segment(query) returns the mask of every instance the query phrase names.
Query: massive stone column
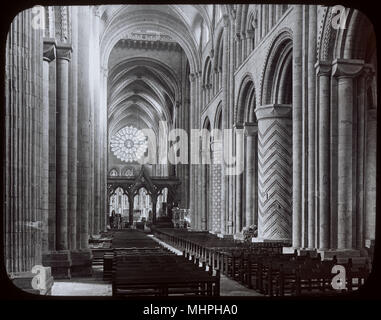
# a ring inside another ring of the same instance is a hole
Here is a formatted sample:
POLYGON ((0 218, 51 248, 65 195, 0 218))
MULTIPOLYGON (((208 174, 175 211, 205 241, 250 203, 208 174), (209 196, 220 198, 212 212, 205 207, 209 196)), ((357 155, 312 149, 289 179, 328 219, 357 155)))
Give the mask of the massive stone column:
POLYGON ((363 62, 359 60, 344 60, 338 59, 333 62, 333 75, 338 79, 338 164, 338 249, 353 249, 353 216, 354 212, 353 203, 353 197, 354 179, 353 175, 354 165, 352 157, 353 155, 353 112, 356 102, 354 94, 355 86, 355 78, 362 70, 363 66, 363 62))
POLYGON ((243 170, 244 159, 243 158, 243 149, 244 145, 243 134, 243 124, 235 124, 236 148, 236 169, 237 171, 235 177, 236 181, 235 190, 236 195, 235 196, 235 208, 236 206, 235 213, 235 233, 239 233, 242 229, 242 213, 243 215, 242 208, 243 203, 242 194, 242 187, 243 173, 241 173, 243 170))
POLYGON ((53 277, 57 279, 62 278, 71 278, 71 257, 68 245, 68 204, 67 200, 68 176, 68 120, 69 98, 69 63, 71 56, 71 46, 62 43, 56 45, 56 64, 54 69, 50 68, 49 73, 50 82, 49 87, 50 110, 49 117, 49 216, 48 220, 49 234, 49 252, 43 255, 42 261, 44 265, 51 267, 53 277))
POLYGON ((77 152, 78 162, 77 185, 77 201, 78 205, 77 210, 77 247, 78 251, 71 253, 73 264, 71 271, 74 276, 83 276, 91 274, 91 264, 92 254, 88 247, 89 233, 89 225, 88 221, 89 211, 89 178, 91 174, 90 169, 90 128, 89 124, 90 118, 90 102, 89 53, 90 55, 89 44, 90 20, 88 7, 78 7, 78 94, 78 125, 78 146, 77 152))
POLYGON ((102 159, 101 149, 102 145, 100 116, 101 96, 100 62, 99 33, 101 21, 99 10, 95 10, 93 18, 92 47, 92 54, 93 58, 92 62, 93 66, 92 68, 93 72, 93 94, 94 116, 94 145, 93 149, 94 153, 94 168, 93 172, 94 178, 94 210, 93 233, 98 235, 100 231, 101 203, 101 157, 102 159))
POLYGON ((57 168, 56 206, 57 214, 57 242, 56 246, 57 250, 68 250, 68 217, 67 204, 68 176, 68 129, 69 87, 69 63, 71 56, 72 47, 61 44, 57 46, 57 128, 56 146, 57 150, 56 158, 57 168))
POLYGON ((42 252, 46 254, 49 250, 49 174, 49 105, 50 107, 49 98, 49 63, 54 60, 56 54, 54 41, 44 40, 43 57, 43 89, 42 120, 42 124, 41 129, 42 133, 41 154, 41 202, 43 230, 42 243, 42 252))
MULTIPOLYGON (((235 28, 235 20, 236 16, 233 12, 230 17, 231 22, 229 26, 229 40, 228 44, 229 48, 229 66, 227 106, 226 104, 226 108, 229 116, 228 128, 232 129, 232 139, 229 146, 225 146, 225 148, 231 147, 232 153, 233 154, 235 149, 234 124, 234 77, 233 77, 235 70, 235 52, 234 48, 235 44, 234 40, 235 28)), ((235 191, 236 185, 235 175, 228 175, 229 187, 229 194, 227 206, 228 210, 229 218, 229 223, 228 228, 229 234, 233 234, 235 230, 235 217, 236 219, 235 210, 236 212, 235 199, 236 194, 235 191)))
MULTIPOLYGON (((197 211, 196 213, 197 208, 196 197, 197 193, 196 186, 195 181, 196 183, 196 165, 192 163, 192 152, 198 152, 198 150, 192 150, 192 144, 191 149, 189 153, 190 164, 189 169, 190 167, 190 174, 189 178, 190 184, 190 205, 191 225, 192 229, 197 229, 198 225, 197 224, 197 211)), ((196 77, 194 73, 191 73, 189 77, 190 81, 190 95, 191 99, 190 114, 190 130, 195 129, 195 110, 194 112, 196 101, 196 77)))
POLYGON ((291 205, 292 195, 291 191, 292 177, 292 168, 291 164, 292 154, 292 146, 291 148, 292 137, 291 106, 274 104, 262 106, 256 109, 256 115, 258 122, 258 195, 259 199, 258 216, 258 240, 291 241, 291 205))
POLYGON ((366 140, 365 175, 365 205, 364 228, 364 241, 375 240, 376 222, 376 187, 377 179, 376 181, 377 173, 377 108, 374 106, 372 101, 367 101, 367 107, 368 107, 366 119, 366 140))
POLYGON ((55 251, 56 247, 56 62, 55 60, 49 64, 49 179, 49 205, 48 228, 48 241, 49 251, 55 251))
POLYGON ((372 100, 372 97, 367 97, 368 92, 367 88, 372 75, 370 66, 364 65, 363 71, 357 80, 357 105, 354 111, 354 128, 357 128, 354 138, 356 145, 353 154, 354 160, 356 164, 355 167, 355 182, 356 186, 354 200, 356 208, 355 209, 355 228, 353 228, 355 235, 353 243, 356 249, 363 249, 365 243, 364 232, 365 228, 364 219, 366 210, 365 209, 365 199, 366 195, 365 190, 365 177, 366 145, 366 127, 368 100, 372 100))
POLYGON ((246 202, 246 227, 257 223, 258 205, 258 188, 256 176, 257 174, 257 139, 258 125, 254 123, 245 123, 246 145, 246 194, 245 198, 246 202))
POLYGON ((316 139, 315 135, 316 129, 315 99, 316 79, 316 73, 315 69, 316 55, 317 11, 317 7, 314 5, 310 5, 309 10, 308 43, 308 120, 308 171, 307 175, 308 185, 308 212, 307 210, 308 218, 308 235, 307 248, 315 248, 315 201, 316 197, 315 190, 316 186, 315 179, 316 166, 315 161, 316 152, 315 147, 316 139))
MULTIPOLYGON (((202 195, 203 186, 202 181, 202 165, 196 165, 196 177, 197 203, 198 229, 205 230, 206 224, 206 208, 203 204, 202 201, 203 196, 202 195), (203 225, 203 220, 205 220, 205 225, 203 225)), ((197 101, 195 110, 194 110, 196 118, 194 119, 196 120, 195 124, 196 128, 201 128, 201 120, 200 122, 202 105, 201 92, 201 73, 200 71, 196 73, 196 93, 197 101)))
POLYGON ((102 179, 103 183, 102 196, 104 198, 102 210, 103 231, 106 233, 107 229, 109 209, 109 197, 107 191, 107 183, 108 167, 107 169, 108 161, 108 147, 107 124, 107 87, 108 69, 104 67, 101 67, 102 95, 102 102, 101 106, 103 123, 103 142, 104 140, 102 151, 103 162, 102 171, 103 169, 102 179))
POLYGON ((68 170, 69 168, 68 177, 68 186, 67 190, 68 196, 68 210, 69 240, 69 249, 73 250, 77 249, 77 149, 78 143, 77 139, 78 133, 78 77, 77 70, 78 61, 77 57, 78 35, 77 7, 71 7, 71 27, 74 32, 72 32, 72 37, 71 41, 73 50, 71 60, 69 74, 70 83, 69 94, 70 100, 68 114, 69 121, 68 126, 68 170))
POLYGON ((201 153, 202 165, 200 165, 200 170, 202 173, 202 178, 201 183, 202 189, 200 202, 202 202, 201 221, 201 230, 209 230, 210 226, 208 222, 208 218, 210 214, 209 209, 210 192, 209 183, 210 175, 209 177, 210 155, 210 146, 209 141, 206 140, 210 137, 205 136, 202 140, 202 146, 201 153))
POLYGON ((319 121, 318 126, 318 156, 318 197, 319 219, 319 243, 316 245, 322 250, 330 248, 330 222, 329 218, 330 206, 330 84, 331 66, 327 62, 319 61, 316 65, 317 70, 318 86, 319 90, 318 95, 318 117, 319 121))
MULTIPOLYGON (((229 98, 229 53, 230 55, 229 46, 229 20, 228 16, 224 16, 223 19, 224 28, 223 29, 223 52, 222 79, 222 89, 223 93, 222 108, 222 129, 227 129, 229 126, 229 116, 228 112, 229 98)), ((228 185, 229 180, 226 174, 226 164, 224 160, 224 152, 227 147, 226 142, 223 134, 222 139, 222 167, 221 180, 222 184, 221 193, 221 233, 224 234, 228 233, 231 222, 229 219, 228 211, 229 206, 228 201, 229 199, 228 194, 229 190, 228 185)))
POLYGON ((292 113, 292 187, 292 245, 296 248, 300 248, 302 244, 302 177, 302 93, 302 23, 303 19, 302 14, 302 5, 295 5, 294 10, 293 47, 293 90, 292 113))
POLYGON ((4 223, 4 259, 8 273, 16 272, 29 271, 34 264, 40 264, 41 251, 38 241, 40 234, 39 224, 40 220, 38 198, 40 198, 39 189, 39 180, 37 168, 40 164, 40 117, 43 106, 43 94, 41 85, 43 76, 42 62, 42 31, 30 27, 33 19, 33 14, 31 10, 24 10, 15 17, 9 29, 5 51, 5 104, 3 109, 5 118, 4 125, 4 155, 3 159, 4 171, 4 195, 2 200, 4 223))

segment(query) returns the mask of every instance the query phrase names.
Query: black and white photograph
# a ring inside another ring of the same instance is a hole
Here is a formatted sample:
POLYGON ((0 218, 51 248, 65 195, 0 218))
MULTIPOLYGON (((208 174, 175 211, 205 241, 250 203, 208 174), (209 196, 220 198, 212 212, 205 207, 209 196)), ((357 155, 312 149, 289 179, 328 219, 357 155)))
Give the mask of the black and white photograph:
POLYGON ((330 298, 361 293, 372 275, 376 240, 377 130, 377 66, 376 33, 372 21, 360 10, 342 5, 269 3, 219 4, 139 4, 47 5, 42 2, 18 12, 11 20, 4 44, 4 93, 2 147, 2 260, 8 281, 22 296, 61 297, 97 297, 127 300, 139 296, 148 302, 139 312, 143 315, 159 315, 174 318, 181 313, 192 315, 237 314, 239 307, 231 304, 205 305, 202 300, 230 297, 249 299, 330 298), (154 297, 196 299, 198 303, 184 308, 154 305, 154 297))

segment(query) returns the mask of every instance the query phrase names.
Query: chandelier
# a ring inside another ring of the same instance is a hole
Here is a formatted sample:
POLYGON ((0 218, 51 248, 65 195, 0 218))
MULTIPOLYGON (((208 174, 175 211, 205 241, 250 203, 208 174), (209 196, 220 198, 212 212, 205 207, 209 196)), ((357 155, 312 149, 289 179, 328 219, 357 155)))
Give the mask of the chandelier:
POLYGON ((118 131, 111 139, 110 143, 111 147, 111 150, 117 158, 123 161, 128 162, 132 162, 137 160, 141 158, 144 154, 147 148, 147 141, 145 136, 141 131, 136 128, 131 126, 127 126, 118 131))

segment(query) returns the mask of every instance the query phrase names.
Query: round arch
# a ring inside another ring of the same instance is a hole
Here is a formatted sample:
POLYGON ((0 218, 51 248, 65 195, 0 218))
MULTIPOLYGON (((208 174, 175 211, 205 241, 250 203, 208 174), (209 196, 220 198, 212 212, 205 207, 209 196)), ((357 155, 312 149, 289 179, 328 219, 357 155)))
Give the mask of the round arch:
POLYGON ((286 86, 292 84, 289 78, 286 77, 293 73, 289 68, 292 67, 292 36, 291 32, 287 30, 282 30, 274 39, 271 46, 264 66, 261 95, 261 105, 276 103, 288 103, 283 100, 289 100, 289 95, 292 90, 286 86))
POLYGON ((107 66, 109 57, 112 50, 116 43, 127 36, 132 30, 140 28, 153 28, 158 31, 167 34, 178 42, 183 49, 189 61, 191 72, 195 73, 200 71, 200 56, 197 50, 196 42, 185 25, 178 19, 169 14, 153 10, 143 10, 139 9, 131 10, 131 6, 126 6, 116 12, 110 22, 106 27, 101 39, 101 66, 107 66))
POLYGON ((246 74, 243 78, 240 85, 236 104, 235 113, 235 123, 252 122, 256 122, 255 112, 254 112, 256 105, 256 95, 254 83, 253 78, 251 74, 246 74))

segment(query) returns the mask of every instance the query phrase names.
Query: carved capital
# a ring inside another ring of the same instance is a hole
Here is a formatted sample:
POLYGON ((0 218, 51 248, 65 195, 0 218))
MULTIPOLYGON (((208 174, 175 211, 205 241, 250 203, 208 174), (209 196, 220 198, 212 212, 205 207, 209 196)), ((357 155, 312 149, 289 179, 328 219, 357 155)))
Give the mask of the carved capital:
POLYGON ((71 57, 72 49, 71 45, 63 44, 57 44, 56 48, 57 58, 58 59, 62 59, 70 61, 71 57))
POLYGON ((234 129, 237 130, 243 129, 244 127, 242 123, 235 123, 233 126, 234 129))
POLYGON ((258 125, 255 123, 246 122, 244 125, 245 135, 248 136, 254 136, 258 131, 258 125))
POLYGON ((337 59, 333 61, 332 68, 332 74, 336 77, 340 78, 341 77, 355 77, 359 75, 363 70, 364 66, 364 62, 363 60, 351 59, 337 59))
POLYGON ((190 72, 189 77, 190 82, 194 82, 196 78, 196 75, 193 73, 191 73, 190 72))
POLYGON ((330 76, 332 67, 331 63, 330 63, 327 61, 320 60, 322 61, 318 61, 315 65, 315 68, 318 76, 330 76))
POLYGON ((255 111, 258 122, 259 121, 263 119, 284 118, 291 118, 292 113, 292 109, 291 105, 287 104, 272 104, 270 105, 266 105, 258 107, 255 111))
POLYGON ((56 44, 54 40, 55 39, 48 39, 43 41, 43 60, 49 62, 53 61, 56 57, 56 44))

